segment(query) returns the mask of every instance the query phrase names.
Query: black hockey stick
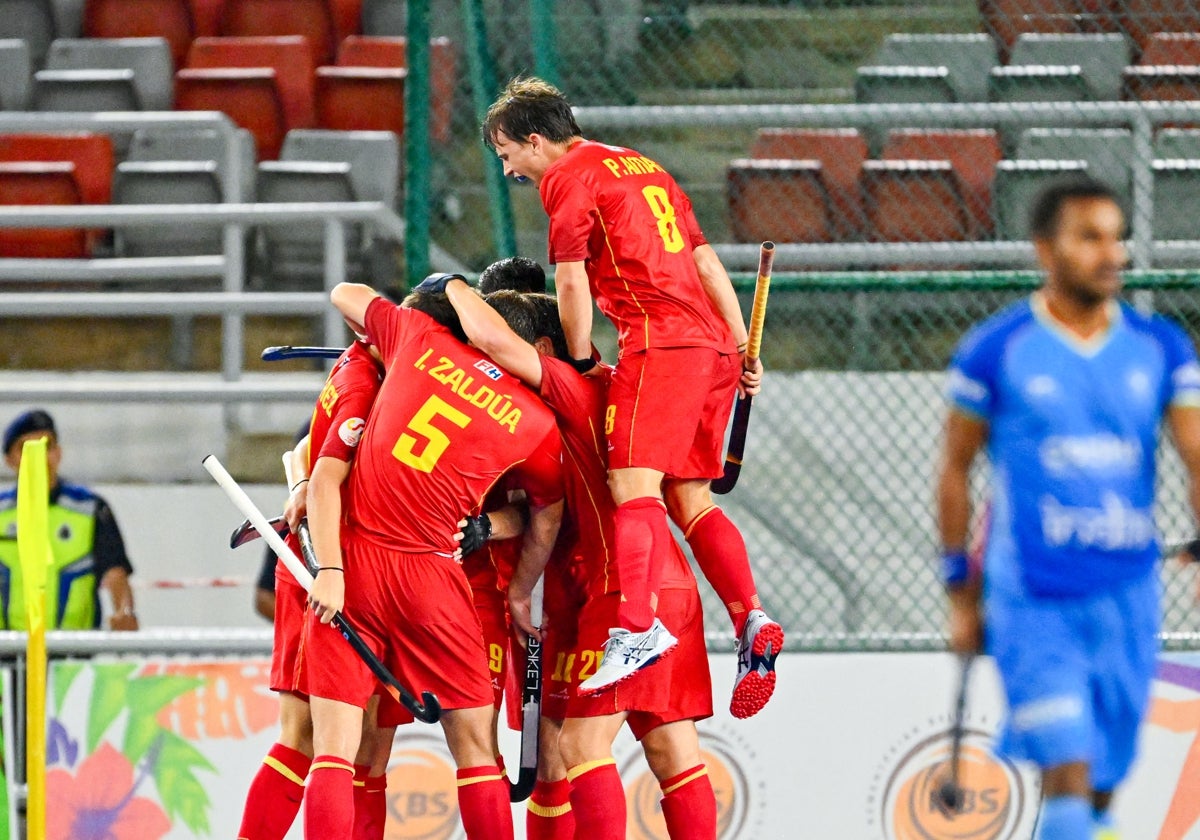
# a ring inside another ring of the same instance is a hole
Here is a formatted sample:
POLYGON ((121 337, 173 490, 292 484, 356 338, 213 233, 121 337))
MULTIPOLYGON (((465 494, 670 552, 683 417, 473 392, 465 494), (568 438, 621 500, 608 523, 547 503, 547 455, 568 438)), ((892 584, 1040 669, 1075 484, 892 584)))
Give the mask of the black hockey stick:
MULTIPOLYGON (((237 548, 262 536, 249 520, 244 520, 242 524, 233 531, 230 538, 230 549, 237 548)), ((281 537, 286 537, 289 527, 286 521, 280 516, 267 521, 281 537)))
MULTIPOLYGON (((725 494, 734 489, 740 473, 753 397, 748 395, 738 399, 735 408, 725 462, 722 476, 714 480, 711 485, 712 493, 725 494)), ((760 259, 748 334, 746 361, 756 361, 760 354, 764 321, 771 279, 775 244, 766 240, 760 247, 760 259)))
MULTIPOLYGON (((529 637, 526 645, 525 668, 522 695, 522 720, 520 761, 518 778, 515 783, 509 782, 510 802, 525 801, 532 793, 537 777, 540 731, 542 684, 542 642, 533 637, 529 637)), ((531 622, 536 626, 541 626, 544 577, 535 585, 531 598, 531 622)))
POLYGON ((964 800, 960 771, 962 744, 965 728, 965 716, 967 693, 971 669, 976 656, 974 653, 960 655, 960 679, 955 701, 951 735, 951 752, 949 762, 949 778, 939 786, 937 794, 939 801, 950 814, 957 813, 963 804, 964 800))
MULTIPOLYGON (((310 592, 313 582, 313 576, 292 550, 270 526, 267 519, 214 455, 207 455, 201 463, 238 509, 251 522, 304 589, 310 592)), ((430 723, 436 722, 440 717, 441 709, 436 697, 431 692, 423 692, 420 702, 405 689, 379 660, 343 616, 338 612, 332 623, 368 666, 391 696, 408 709, 417 719, 430 723)), ((307 531, 304 526, 301 536, 302 551, 307 531)), ((306 553, 311 552, 310 541, 306 553)))
POLYGON ((261 359, 265 361, 276 361, 299 358, 337 359, 345 352, 346 348, 317 346, 295 346, 285 345, 264 348, 261 354, 261 359))

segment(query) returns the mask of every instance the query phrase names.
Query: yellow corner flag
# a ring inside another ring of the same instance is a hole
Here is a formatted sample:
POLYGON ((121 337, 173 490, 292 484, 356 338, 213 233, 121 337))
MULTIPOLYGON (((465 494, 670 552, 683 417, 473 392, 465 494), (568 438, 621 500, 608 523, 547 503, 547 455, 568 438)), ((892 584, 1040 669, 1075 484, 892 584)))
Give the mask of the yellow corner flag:
POLYGON ((18 478, 17 499, 17 539, 28 631, 27 654, 26 739, 26 774, 28 789, 26 820, 28 840, 44 840, 46 833, 46 714, 47 660, 45 634, 45 595, 47 571, 51 558, 49 534, 49 498, 47 452, 47 439, 43 438, 24 442, 18 478))

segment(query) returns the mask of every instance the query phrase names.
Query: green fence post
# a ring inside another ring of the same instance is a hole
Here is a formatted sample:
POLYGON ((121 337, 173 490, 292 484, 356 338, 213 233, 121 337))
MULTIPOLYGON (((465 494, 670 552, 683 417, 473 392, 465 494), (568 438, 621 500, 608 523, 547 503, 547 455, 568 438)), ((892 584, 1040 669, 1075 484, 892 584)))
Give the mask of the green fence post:
POLYGON ((407 282, 410 288, 429 273, 429 257, 432 169, 430 134, 430 55, 429 0, 410 0, 407 9, 407 55, 408 73, 405 85, 405 214, 406 230, 404 251, 407 282))
POLYGON ((557 87, 561 87, 558 70, 557 38, 554 17, 554 0, 530 0, 530 11, 535 70, 537 76, 557 87))

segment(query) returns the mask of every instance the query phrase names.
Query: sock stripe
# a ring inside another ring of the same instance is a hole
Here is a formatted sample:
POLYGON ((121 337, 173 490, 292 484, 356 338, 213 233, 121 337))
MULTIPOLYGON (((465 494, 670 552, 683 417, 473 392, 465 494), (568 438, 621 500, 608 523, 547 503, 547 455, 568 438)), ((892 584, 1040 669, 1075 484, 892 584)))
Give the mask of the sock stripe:
POLYGON ((597 760, 582 763, 567 770, 567 777, 568 781, 573 781, 580 776, 590 771, 604 766, 616 764, 615 758, 609 758, 597 760))
POLYGON ((687 775, 682 779, 661 789, 664 795, 669 794, 697 779, 707 775, 707 769, 705 765, 693 772, 687 775))
POLYGON ((693 530, 700 521, 714 511, 719 509, 717 505, 713 504, 699 513, 689 521, 683 529, 683 534, 686 541, 689 538, 693 530))
POLYGON ((366 786, 365 781, 357 780, 357 779, 352 782, 353 787, 359 788, 357 787, 365 788, 366 786))
POLYGON ((536 816, 546 818, 555 818, 563 816, 572 810, 570 803, 559 805, 543 805, 531 799, 527 801, 527 808, 528 812, 536 816))
POLYGON ((459 788, 480 783, 500 780, 506 778, 501 774, 495 774, 493 775, 483 775, 463 778, 459 778, 456 783, 459 788))
POLYGON ((353 766, 338 761, 314 761, 310 768, 310 772, 320 769, 338 769, 347 771, 353 775, 353 766))
POLYGON ((263 763, 271 768, 288 780, 299 786, 303 787, 305 783, 304 779, 289 768, 282 762, 272 756, 269 755, 263 758, 263 763))

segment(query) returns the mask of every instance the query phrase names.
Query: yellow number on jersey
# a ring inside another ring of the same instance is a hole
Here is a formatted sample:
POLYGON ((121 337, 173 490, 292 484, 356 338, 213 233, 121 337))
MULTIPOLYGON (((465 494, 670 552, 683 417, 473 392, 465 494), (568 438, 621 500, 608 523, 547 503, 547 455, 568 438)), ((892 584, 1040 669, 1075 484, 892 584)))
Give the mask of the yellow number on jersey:
POLYGON ((391 452, 400 462, 426 473, 431 473, 438 460, 450 444, 450 439, 445 432, 433 425, 432 421, 438 417, 442 417, 459 428, 464 428, 472 418, 435 396, 430 397, 414 415, 408 424, 408 429, 424 438, 424 446, 417 453, 419 438, 407 433, 401 435, 391 452))
POLYGON ((657 222, 659 233, 664 243, 665 250, 669 253, 676 253, 683 250, 685 243, 677 224, 676 213, 667 193, 663 188, 651 185, 644 188, 642 192, 657 222))

